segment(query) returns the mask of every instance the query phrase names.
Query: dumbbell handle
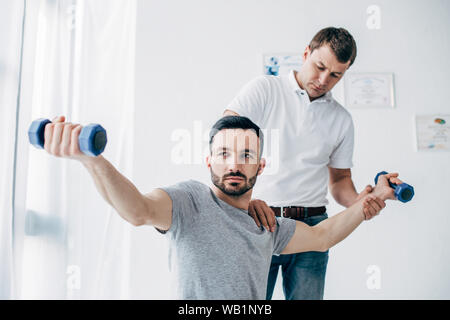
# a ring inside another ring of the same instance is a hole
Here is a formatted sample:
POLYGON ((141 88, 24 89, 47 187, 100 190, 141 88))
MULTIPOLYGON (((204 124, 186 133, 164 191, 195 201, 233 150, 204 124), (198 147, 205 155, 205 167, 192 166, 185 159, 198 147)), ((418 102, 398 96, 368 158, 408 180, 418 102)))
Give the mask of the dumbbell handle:
MULTIPOLYGON (((374 180, 375 180, 375 184, 377 184, 379 176, 382 175, 386 175, 389 173, 385 171, 380 171, 382 172, 379 172, 376 176, 374 180)), ((393 189, 394 189, 398 186, 397 185, 393 183, 388 180, 389 186, 393 189)))
MULTIPOLYGON (((91 156, 96 156, 100 154, 104 151, 107 141, 106 131, 101 125, 97 124, 90 124, 87 126, 83 127, 81 131, 78 139, 79 145, 80 150, 85 154, 91 156)), ((31 124, 28 132, 29 138, 30 143, 36 147, 43 149, 44 147, 44 138, 45 126, 52 121, 42 118, 34 121, 31 124)))
MULTIPOLYGON (((399 201, 403 202, 407 202, 411 200, 413 198, 414 194, 414 188, 410 185, 406 183, 403 183, 399 185, 393 183, 388 180, 389 185, 394 191, 395 195, 399 201)), ((388 172, 384 171, 380 171, 375 177, 375 184, 377 184, 379 176, 388 174, 388 172)))

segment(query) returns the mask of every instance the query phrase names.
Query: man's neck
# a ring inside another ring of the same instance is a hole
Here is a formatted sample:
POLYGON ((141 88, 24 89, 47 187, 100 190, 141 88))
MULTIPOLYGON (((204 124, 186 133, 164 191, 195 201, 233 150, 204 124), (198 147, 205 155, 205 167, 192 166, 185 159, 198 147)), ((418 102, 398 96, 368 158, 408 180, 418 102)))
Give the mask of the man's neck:
POLYGON ((214 185, 212 185, 212 189, 214 193, 218 198, 232 206, 237 208, 239 209, 248 210, 249 203, 251 199, 252 191, 252 190, 247 191, 245 194, 238 196, 231 196, 226 194, 221 190, 214 185))
POLYGON ((305 90, 301 80, 300 78, 300 74, 301 68, 300 71, 294 70, 294 76, 299 86, 302 90, 305 90))
POLYGON ((299 73, 301 72, 301 68, 300 71, 298 71, 294 70, 294 75, 296 80, 298 84, 301 89, 306 91, 310 100, 310 102, 312 102, 317 99, 322 97, 326 94, 324 94, 318 97, 311 97, 307 91, 305 89, 301 81, 299 73))

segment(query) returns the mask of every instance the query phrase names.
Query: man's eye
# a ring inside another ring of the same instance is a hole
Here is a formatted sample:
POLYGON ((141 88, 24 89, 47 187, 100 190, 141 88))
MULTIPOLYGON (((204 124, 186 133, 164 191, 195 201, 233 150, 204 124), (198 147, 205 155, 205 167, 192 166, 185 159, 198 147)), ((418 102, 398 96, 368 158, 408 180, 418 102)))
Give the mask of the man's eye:
POLYGON ((323 67, 317 66, 318 69, 322 71, 326 69, 323 67))

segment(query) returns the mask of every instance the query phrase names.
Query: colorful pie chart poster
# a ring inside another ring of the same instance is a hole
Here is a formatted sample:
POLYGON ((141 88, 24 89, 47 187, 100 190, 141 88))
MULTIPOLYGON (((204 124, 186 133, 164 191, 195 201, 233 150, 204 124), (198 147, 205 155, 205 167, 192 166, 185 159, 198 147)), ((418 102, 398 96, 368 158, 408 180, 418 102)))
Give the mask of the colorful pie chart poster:
POLYGON ((450 115, 416 115, 416 127, 417 147, 418 151, 428 150, 431 151, 450 151, 450 115))

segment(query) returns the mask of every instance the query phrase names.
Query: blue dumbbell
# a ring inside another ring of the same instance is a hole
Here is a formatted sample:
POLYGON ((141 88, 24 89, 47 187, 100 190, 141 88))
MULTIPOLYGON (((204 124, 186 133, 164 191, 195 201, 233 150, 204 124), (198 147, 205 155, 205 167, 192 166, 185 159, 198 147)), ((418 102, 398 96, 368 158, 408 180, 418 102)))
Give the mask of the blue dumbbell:
MULTIPOLYGON (((83 127, 80 133, 78 141, 80 150, 85 154, 91 156, 97 156, 103 152, 107 143, 107 138, 106 131, 101 125, 97 124, 90 124, 87 126, 83 127)), ((28 131, 29 140, 31 144, 38 148, 43 149, 44 147, 44 138, 45 126, 52 121, 42 118, 36 120, 32 122, 28 131)))
MULTIPOLYGON (((394 184, 389 181, 389 186, 394 189, 394 193, 396 197, 399 201, 404 202, 404 203, 409 201, 413 198, 414 194, 414 189, 411 185, 404 183, 403 183, 399 185, 394 184)), ((388 172, 384 171, 382 171, 377 174, 375 178, 375 184, 377 184, 379 176, 388 174, 388 172)))

